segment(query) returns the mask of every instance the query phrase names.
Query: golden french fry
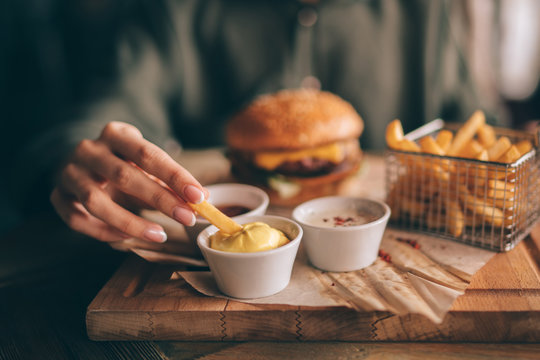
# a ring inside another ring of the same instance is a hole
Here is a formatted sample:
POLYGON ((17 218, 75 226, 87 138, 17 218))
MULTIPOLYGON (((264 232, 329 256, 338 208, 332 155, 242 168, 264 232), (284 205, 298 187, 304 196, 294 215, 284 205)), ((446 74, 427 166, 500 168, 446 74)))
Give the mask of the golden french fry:
POLYGON ((495 131, 493 127, 487 124, 485 124, 479 128, 477 132, 478 141, 486 148, 489 148, 497 141, 495 131))
POLYGON ((453 134, 451 131, 447 130, 442 130, 437 134, 436 141, 437 143, 444 152, 446 154, 448 151, 452 142, 453 138, 453 134))
POLYGON ((483 112, 477 109, 472 115, 458 131, 456 134, 448 151, 448 155, 452 156, 456 156, 461 150, 474 136, 479 128, 485 124, 485 117, 483 112))
POLYGON ((430 136, 426 136, 419 140, 420 148, 422 152, 437 155, 444 155, 444 152, 436 141, 430 136))
POLYGON ((478 141, 474 140, 471 140, 467 143, 466 143, 456 155, 460 157, 469 158, 473 159, 478 157, 482 152, 484 148, 478 141))
POLYGON ((527 153, 533 148, 532 143, 528 140, 521 140, 515 144, 516 147, 519 151, 521 155, 522 156, 527 153))
POLYGON ((458 201, 450 199, 444 199, 444 205, 441 207, 445 210, 441 212, 441 208, 427 210, 425 221, 426 227, 433 229, 443 229, 455 237, 461 236, 465 225, 465 218, 458 201))
POLYGON ((477 194, 481 197, 486 197, 488 202, 490 202, 494 199, 505 199, 512 202, 516 195, 516 189, 515 185, 509 182, 498 180, 491 179, 487 181, 487 186, 483 183, 476 184, 470 187, 472 191, 477 190, 472 194, 475 195, 477 194))
POLYGON ((500 227, 503 225, 504 213, 499 208, 488 205, 483 199, 472 195, 468 190, 466 186, 460 184, 459 196, 462 203, 464 204, 465 208, 469 209, 474 215, 486 220, 495 226, 500 227))
POLYGON ((386 130, 386 142, 388 146, 392 149, 397 150, 402 150, 399 144, 404 138, 404 134, 401 122, 399 119, 395 119, 387 125, 386 130))
POLYGON ((488 180, 488 187, 492 189, 505 190, 514 190, 515 188, 515 184, 498 180, 488 180))
POLYGON ((482 215, 477 215, 475 216, 471 213, 466 213, 464 216, 464 220, 465 226, 474 227, 479 227, 491 224, 498 228, 504 224, 504 226, 512 226, 514 223, 514 216, 510 215, 504 215, 504 217, 495 221, 498 225, 493 224, 493 222, 488 218, 482 215))
POLYGON ((488 151, 484 149, 484 150, 481 151, 476 157, 477 160, 485 161, 489 161, 489 158, 488 151))
POLYGON ((425 209, 425 205, 424 203, 414 199, 405 196, 403 197, 402 197, 400 202, 401 204, 401 210, 402 210, 408 213, 412 216, 415 217, 419 217, 423 216, 425 209))
POLYGON ((198 214, 206 219, 212 224, 222 231, 227 234, 233 234, 237 232, 242 230, 242 226, 229 217, 224 214, 218 209, 214 206, 206 201, 204 201, 198 204, 188 203, 193 210, 198 214))
POLYGON ((416 143, 408 139, 402 139, 398 144, 397 150, 398 149, 399 150, 413 152, 420 152, 421 149, 420 148, 416 143))
POLYGON ((448 231, 454 236, 458 237, 462 235, 464 224, 464 215, 462 211, 458 202, 454 200, 448 200, 446 203, 447 207, 447 211, 448 231))
POLYGON ((502 136, 497 140, 495 144, 488 148, 488 156, 490 161, 495 161, 503 155, 512 145, 508 137, 504 136, 502 136))
POLYGON ((498 162, 507 163, 511 163, 517 160, 521 157, 521 153, 515 145, 512 145, 502 156, 497 159, 498 162))
POLYGON ((516 195, 514 190, 496 189, 488 189, 486 193, 487 198, 490 199, 487 201, 491 201, 491 199, 505 199, 509 201, 512 201, 516 195))

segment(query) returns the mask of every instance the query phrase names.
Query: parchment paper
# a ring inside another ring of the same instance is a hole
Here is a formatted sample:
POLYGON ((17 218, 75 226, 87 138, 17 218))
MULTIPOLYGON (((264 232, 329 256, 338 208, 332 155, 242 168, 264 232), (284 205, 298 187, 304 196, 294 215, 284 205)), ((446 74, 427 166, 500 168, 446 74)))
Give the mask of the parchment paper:
POLYGON ((300 306, 342 306, 362 311, 389 311, 399 315, 414 313, 422 314, 435 323, 441 323, 457 297, 464 293, 472 275, 484 265, 495 253, 454 242, 429 236, 387 229, 380 249, 390 255, 390 261, 385 261, 380 257, 370 266, 364 269, 352 272, 325 272, 317 269, 310 265, 301 247, 294 266, 290 283, 287 288, 275 295, 263 298, 247 300, 227 297, 219 291, 210 272, 178 272, 182 277, 198 291, 208 296, 220 297, 248 303, 265 304, 284 304, 300 306), (405 240, 414 240, 419 245, 418 249, 412 246, 405 240))

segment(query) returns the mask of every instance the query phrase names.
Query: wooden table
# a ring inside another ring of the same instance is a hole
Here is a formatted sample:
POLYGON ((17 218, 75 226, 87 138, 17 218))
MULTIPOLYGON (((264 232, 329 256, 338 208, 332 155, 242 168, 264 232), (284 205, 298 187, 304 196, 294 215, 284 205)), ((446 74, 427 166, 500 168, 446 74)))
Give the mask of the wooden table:
MULTIPOLYGON (((185 359, 235 359, 248 357, 252 359, 275 358, 303 359, 348 358, 364 359, 397 357, 422 358, 461 359, 502 358, 536 359, 540 349, 540 344, 504 343, 413 343, 409 342, 391 343, 316 341, 215 342, 197 341, 188 342, 170 341, 90 341, 86 335, 85 320, 86 308, 113 273, 125 259, 125 254, 110 250, 106 246, 70 233, 53 215, 44 215, 1 237, 2 250, 0 257, 4 265, 6 258, 25 263, 25 269, 8 274, 4 271, 0 280, 0 359, 185 359), (49 254, 58 251, 53 257, 49 254)), ((487 266, 511 261, 513 254, 498 254, 487 266)), ((481 271, 473 281, 488 281, 496 283, 497 279, 481 271)))

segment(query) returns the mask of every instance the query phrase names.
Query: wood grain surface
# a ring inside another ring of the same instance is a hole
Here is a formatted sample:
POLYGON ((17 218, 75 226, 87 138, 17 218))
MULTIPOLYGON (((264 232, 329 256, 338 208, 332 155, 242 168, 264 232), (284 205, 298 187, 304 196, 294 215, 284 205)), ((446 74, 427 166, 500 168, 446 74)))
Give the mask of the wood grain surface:
POLYGON ((204 340, 220 341, 273 340, 298 341, 434 341, 457 342, 464 341, 487 342, 540 342, 540 227, 536 226, 531 235, 510 252, 497 254, 479 271, 474 275, 465 295, 458 298, 441 325, 436 325, 420 315, 397 316, 386 312, 357 312, 346 308, 324 307, 319 308, 276 305, 252 305, 225 299, 206 297, 193 290, 183 279, 173 276, 177 268, 170 266, 152 264, 133 256, 128 258, 88 307, 86 319, 88 335, 93 340, 204 340))

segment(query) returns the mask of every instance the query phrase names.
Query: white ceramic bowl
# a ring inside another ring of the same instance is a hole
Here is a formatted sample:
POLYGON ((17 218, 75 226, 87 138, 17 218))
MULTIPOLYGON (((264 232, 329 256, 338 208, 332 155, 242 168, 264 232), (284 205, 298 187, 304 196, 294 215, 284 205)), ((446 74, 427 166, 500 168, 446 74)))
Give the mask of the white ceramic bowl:
MULTIPOLYGON (((233 183, 223 183, 206 186, 209 191, 209 197, 207 201, 217 207, 229 205, 243 206, 251 210, 241 216, 264 215, 269 204, 269 198, 266 192, 259 188, 250 185, 233 183)), ((184 227, 189 238, 196 242, 198 234, 211 224, 205 218, 197 217, 195 225, 184 227)))
POLYGON ((390 207, 381 201, 360 198, 331 196, 314 199, 301 204, 293 210, 293 219, 302 225, 304 232, 304 246, 309 259, 313 266, 326 271, 341 272, 359 270, 372 264, 377 259, 379 247, 390 215, 390 207), (355 226, 353 220, 364 220, 369 222, 355 226), (350 217, 349 221, 340 221, 350 217), (335 221, 334 217, 341 217, 335 221))
POLYGON ((284 289, 289 283, 294 262, 303 233, 302 228, 292 220, 277 216, 265 215, 261 216, 242 216, 234 219, 241 224, 258 221, 262 221, 275 228, 282 231, 291 241, 281 247, 266 251, 247 253, 235 253, 216 250, 209 247, 209 237, 219 230, 215 226, 211 226, 202 231, 198 236, 197 243, 210 268, 219 289, 226 295, 237 298, 258 298, 272 295, 284 289))

